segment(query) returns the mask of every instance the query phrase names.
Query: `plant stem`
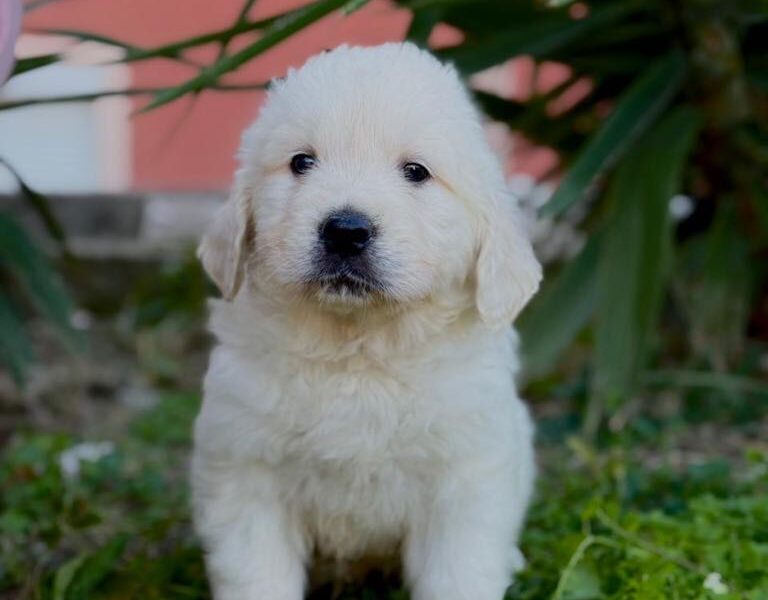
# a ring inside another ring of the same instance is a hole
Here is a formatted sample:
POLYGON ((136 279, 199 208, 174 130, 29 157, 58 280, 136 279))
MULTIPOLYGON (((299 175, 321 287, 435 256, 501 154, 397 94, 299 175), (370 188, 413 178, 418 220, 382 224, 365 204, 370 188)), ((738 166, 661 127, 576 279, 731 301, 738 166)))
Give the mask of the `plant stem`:
MULTIPOLYGON (((0 102, 0 111, 9 110, 30 106, 57 103, 80 102, 88 102, 107 97, 124 96, 128 97, 133 96, 154 95, 172 88, 131 88, 123 90, 108 90, 90 93, 67 95, 17 99, 4 102, 0 102)), ((266 89, 266 84, 260 83, 251 83, 249 84, 216 84, 208 88, 213 91, 232 92, 242 92, 266 89)))

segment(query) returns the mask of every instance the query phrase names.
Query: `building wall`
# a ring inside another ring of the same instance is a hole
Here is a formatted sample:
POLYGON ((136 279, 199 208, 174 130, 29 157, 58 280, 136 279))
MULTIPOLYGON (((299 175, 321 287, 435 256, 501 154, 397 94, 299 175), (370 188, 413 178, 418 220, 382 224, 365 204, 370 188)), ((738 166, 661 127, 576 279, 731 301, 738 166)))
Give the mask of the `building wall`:
MULTIPOLYGON (((136 189, 213 190, 228 187, 235 164, 234 157, 241 131, 256 116, 262 92, 247 92, 205 92, 196 98, 188 98, 146 114, 134 116, 131 121, 131 187, 136 189)), ((151 46, 228 26, 235 18, 241 5, 240 0, 62 0, 31 13, 24 22, 27 31, 54 27, 94 31, 142 46, 151 46)), ((332 15, 245 66, 240 73, 228 80, 234 82, 259 82, 284 74, 288 67, 299 65, 314 52, 343 43, 372 44, 402 39, 408 24, 408 13, 394 8, 384 0, 376 0, 362 10, 346 18, 339 14, 332 15)), ((165 59, 131 65, 130 76, 132 87, 160 87, 183 81, 195 73, 193 69, 165 59)), ((303 3, 277 0, 263 0, 255 4, 254 19, 303 3)), ((201 62, 211 61, 219 48, 208 46, 190 55, 201 62)), ((133 105, 138 108, 142 101, 136 98, 133 105)))
MULTIPOLYGON (((235 153, 241 132, 257 113, 263 95, 260 91, 237 92, 206 91, 195 97, 188 97, 150 112, 129 117, 127 109, 121 116, 113 111, 111 124, 103 120, 90 124, 103 132, 97 146, 82 150, 81 161, 90 155, 106 153, 113 157, 110 163, 127 165, 129 175, 121 180, 126 188, 137 190, 222 190, 228 187, 235 165, 235 153), (121 147, 125 157, 118 156, 121 147)), ((49 28, 71 29, 96 32, 145 48, 230 26, 242 6, 242 0, 60 0, 27 14, 24 25, 27 32, 49 28)), ((333 14, 249 63, 225 81, 239 83, 264 82, 275 76, 282 76, 290 66, 299 66, 313 53, 345 43, 370 45, 403 39, 411 15, 386 0, 374 0, 351 16, 333 14)), ((155 88, 182 82, 195 74, 195 68, 164 59, 130 64, 126 78, 132 87, 155 88)), ((479 84, 508 96, 519 95, 524 65, 511 64, 493 70, 479 78, 479 84)), ((510 162, 511 170, 533 173, 542 171, 552 157, 537 151, 527 152, 510 162)), ((307 0, 261 0, 255 3, 253 18, 262 18, 302 4, 307 0)), ((203 64, 211 63, 218 51, 218 46, 208 45, 189 54, 191 58, 203 64)), ((493 142, 503 153, 511 152, 511 139, 502 128, 490 131, 493 142)), ((449 44, 457 38, 455 33, 444 27, 435 32, 434 43, 449 44)), ((42 121, 54 115, 41 109, 29 109, 30 119, 42 121)), ((254 38, 246 36, 230 48, 235 49, 254 38)), ((147 99, 131 100, 133 109, 139 108, 147 99)), ((62 123, 60 129, 64 138, 66 125, 62 123)), ((96 105, 109 103, 101 99, 96 105)))

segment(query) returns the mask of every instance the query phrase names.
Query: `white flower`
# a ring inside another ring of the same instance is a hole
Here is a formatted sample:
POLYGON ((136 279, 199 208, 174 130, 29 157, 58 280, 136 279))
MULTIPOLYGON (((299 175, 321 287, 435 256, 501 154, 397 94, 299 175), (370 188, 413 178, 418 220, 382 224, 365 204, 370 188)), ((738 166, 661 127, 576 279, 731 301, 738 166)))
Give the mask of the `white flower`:
POLYGON ((704 589, 709 591, 716 595, 722 595, 729 592, 729 588, 724 582, 720 573, 716 572, 710 572, 706 577, 703 584, 704 589))
POLYGON ((669 207, 669 211, 674 221, 681 221, 689 217, 694 212, 694 202, 689 196, 683 195, 674 195, 670 201, 669 207))
POLYGON ((86 461, 94 462, 114 452, 114 444, 109 441, 94 443, 84 443, 78 444, 60 453, 59 458, 59 465, 64 476, 70 479, 74 479, 79 475, 81 462, 86 461))

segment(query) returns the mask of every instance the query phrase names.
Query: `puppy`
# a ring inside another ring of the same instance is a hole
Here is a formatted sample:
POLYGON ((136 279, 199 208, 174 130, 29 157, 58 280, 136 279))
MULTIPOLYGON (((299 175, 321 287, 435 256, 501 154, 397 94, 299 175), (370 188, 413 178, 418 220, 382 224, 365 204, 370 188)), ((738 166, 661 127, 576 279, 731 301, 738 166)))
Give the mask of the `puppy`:
POLYGON ((201 242, 198 256, 225 299, 212 301, 211 328, 218 341, 204 382, 204 403, 196 424, 192 479, 196 528, 204 543, 210 580, 216 600, 300 600, 308 588, 306 570, 315 556, 332 561, 341 577, 346 567, 368 557, 397 557, 414 600, 500 600, 523 559, 516 546, 534 479, 531 421, 515 390, 516 338, 510 324, 538 287, 541 273, 498 163, 485 140, 481 120, 455 70, 410 43, 366 48, 343 46, 313 58, 273 86, 256 122, 244 134, 233 191, 201 242))

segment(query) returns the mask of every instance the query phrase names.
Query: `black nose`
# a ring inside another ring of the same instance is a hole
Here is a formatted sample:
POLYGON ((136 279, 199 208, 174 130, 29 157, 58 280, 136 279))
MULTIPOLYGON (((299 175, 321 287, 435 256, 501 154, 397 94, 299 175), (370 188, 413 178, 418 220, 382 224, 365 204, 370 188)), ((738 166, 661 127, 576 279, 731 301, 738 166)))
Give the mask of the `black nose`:
POLYGON ((343 258, 356 256, 362 253, 368 245, 373 235, 373 226, 369 218, 363 214, 352 210, 343 210, 328 217, 320 227, 320 238, 327 252, 338 255, 343 258))

